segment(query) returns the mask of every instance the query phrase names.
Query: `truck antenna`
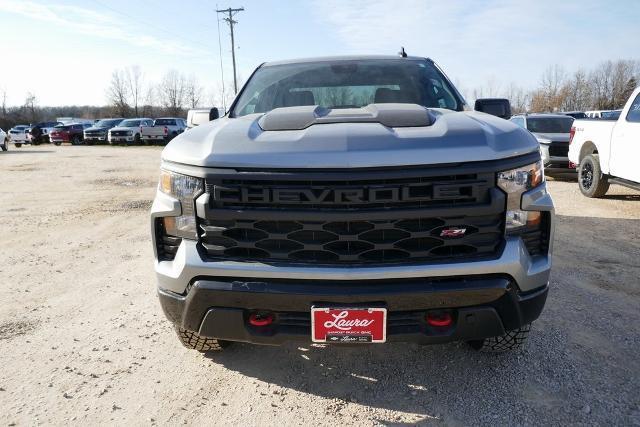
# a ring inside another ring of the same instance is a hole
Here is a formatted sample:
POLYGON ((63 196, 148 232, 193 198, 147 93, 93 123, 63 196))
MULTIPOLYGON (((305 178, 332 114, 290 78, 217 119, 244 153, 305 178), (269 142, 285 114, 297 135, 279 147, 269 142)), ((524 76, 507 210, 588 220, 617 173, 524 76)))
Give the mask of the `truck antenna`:
POLYGON ((404 47, 401 47, 401 51, 398 53, 401 57, 406 58, 408 56, 406 52, 405 51, 404 47))

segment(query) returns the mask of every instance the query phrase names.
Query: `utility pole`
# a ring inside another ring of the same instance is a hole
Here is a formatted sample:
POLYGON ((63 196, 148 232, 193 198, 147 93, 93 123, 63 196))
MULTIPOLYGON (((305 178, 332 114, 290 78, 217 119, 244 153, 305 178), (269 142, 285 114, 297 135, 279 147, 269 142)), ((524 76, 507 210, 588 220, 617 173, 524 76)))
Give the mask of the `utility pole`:
POLYGON ((244 11, 243 7, 238 8, 231 8, 220 10, 216 10, 217 14, 218 13, 228 14, 224 19, 229 25, 230 29, 231 43, 231 49, 233 66, 234 84, 234 90, 237 95, 237 91, 238 93, 237 84, 236 64, 235 55, 234 32, 234 26, 237 22, 232 18, 239 12, 244 11))

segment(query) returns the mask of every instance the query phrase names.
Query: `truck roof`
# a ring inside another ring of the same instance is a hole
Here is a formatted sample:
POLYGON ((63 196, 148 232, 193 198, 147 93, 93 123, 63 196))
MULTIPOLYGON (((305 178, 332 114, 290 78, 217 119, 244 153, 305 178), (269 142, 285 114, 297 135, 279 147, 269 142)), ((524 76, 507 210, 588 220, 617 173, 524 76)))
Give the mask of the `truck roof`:
POLYGON ((262 65, 264 67, 269 66, 300 63, 321 62, 334 62, 343 61, 366 60, 417 60, 421 61, 428 60, 432 60, 429 58, 413 56, 402 57, 398 55, 351 55, 349 56, 333 56, 317 57, 301 58, 267 62, 262 65))

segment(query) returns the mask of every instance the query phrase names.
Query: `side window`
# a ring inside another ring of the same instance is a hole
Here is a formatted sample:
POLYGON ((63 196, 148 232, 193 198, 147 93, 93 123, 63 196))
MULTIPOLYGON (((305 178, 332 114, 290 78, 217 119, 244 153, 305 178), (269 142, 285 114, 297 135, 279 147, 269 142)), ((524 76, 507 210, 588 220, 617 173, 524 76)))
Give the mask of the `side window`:
POLYGON ((626 117, 627 122, 632 122, 639 123, 640 121, 640 92, 636 97, 631 106, 626 117))

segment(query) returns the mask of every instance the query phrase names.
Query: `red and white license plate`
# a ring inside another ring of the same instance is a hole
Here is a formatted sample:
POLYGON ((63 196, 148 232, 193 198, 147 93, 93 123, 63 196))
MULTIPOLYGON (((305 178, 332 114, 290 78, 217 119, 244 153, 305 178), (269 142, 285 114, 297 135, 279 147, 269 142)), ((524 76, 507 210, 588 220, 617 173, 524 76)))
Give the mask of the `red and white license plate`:
POLYGON ((386 341, 386 308, 338 308, 312 307, 311 312, 312 341, 322 343, 382 343, 386 341))

